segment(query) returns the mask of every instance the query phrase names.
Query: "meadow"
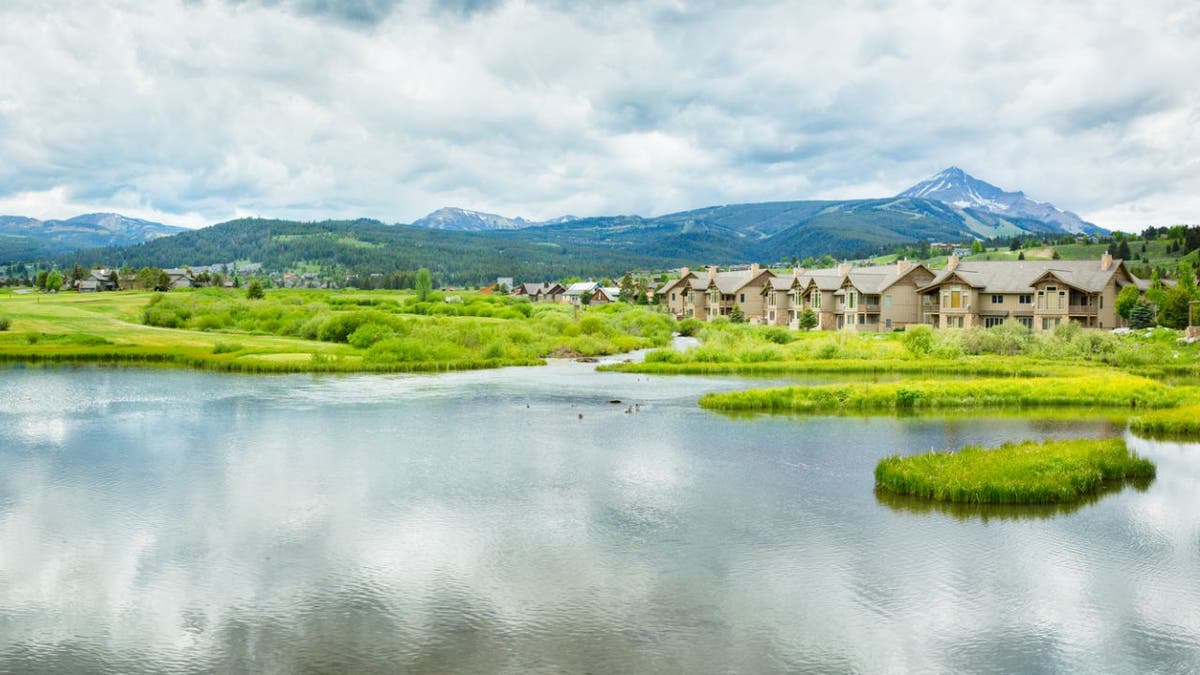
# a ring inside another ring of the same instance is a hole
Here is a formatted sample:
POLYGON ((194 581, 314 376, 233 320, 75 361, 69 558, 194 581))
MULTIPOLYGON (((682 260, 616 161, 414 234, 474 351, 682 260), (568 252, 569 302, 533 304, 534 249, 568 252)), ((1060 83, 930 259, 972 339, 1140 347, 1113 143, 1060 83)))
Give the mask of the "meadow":
POLYGON ((979 504, 1033 504, 1069 502, 1128 480, 1151 479, 1155 476, 1155 467, 1150 461, 1130 452, 1123 439, 1081 439, 1010 443, 992 449, 971 445, 952 453, 933 452, 905 457, 893 456, 879 461, 875 471, 877 489, 931 500, 979 504))
POLYGON ((857 382, 816 386, 793 386, 707 394, 700 398, 700 406, 711 410, 751 412, 886 414, 945 410, 996 409, 1016 409, 1046 407, 1077 407, 1137 410, 1175 407, 1195 396, 1194 387, 1174 387, 1152 379, 1120 373, 1059 377, 1022 377, 958 379, 920 379, 880 383, 857 382))
POLYGON ((536 305, 509 297, 462 293, 448 299, 436 293, 424 302, 410 292, 368 291, 271 290, 260 300, 249 300, 240 292, 222 289, 201 289, 166 293, 137 292, 0 295, 0 315, 7 318, 10 328, 0 333, 0 361, 28 363, 124 363, 177 366, 238 372, 365 372, 432 371, 543 364, 546 357, 598 356, 669 344, 676 323, 665 314, 633 306, 599 306, 580 313, 561 305, 536 305))
MULTIPOLYGON (((1153 377, 1200 375, 1200 345, 1179 344, 1180 332, 1168 329, 1146 329, 1122 335, 1104 331, 1085 330, 1068 323, 1049 333, 1034 333, 1016 324, 961 330, 934 331, 921 326, 905 332, 860 333, 790 330, 783 327, 765 327, 719 321, 690 326, 702 343, 683 352, 659 348, 648 353, 644 362, 606 365, 605 370, 651 374, 725 374, 774 375, 792 373, 900 373, 923 374, 1060 376, 1117 369, 1153 377)), ((686 319, 680 327, 689 327, 686 319)))

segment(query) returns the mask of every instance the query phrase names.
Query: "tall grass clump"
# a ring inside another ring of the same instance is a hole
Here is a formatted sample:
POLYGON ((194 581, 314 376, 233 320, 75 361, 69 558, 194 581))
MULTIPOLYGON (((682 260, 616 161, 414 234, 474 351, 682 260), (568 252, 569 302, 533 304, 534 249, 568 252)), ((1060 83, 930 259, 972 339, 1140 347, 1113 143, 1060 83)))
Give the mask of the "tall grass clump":
POLYGON ((1069 502, 1107 486, 1126 480, 1154 478, 1154 463, 1129 451, 1123 439, 1073 439, 1010 443, 991 449, 978 446, 969 446, 952 453, 934 452, 906 457, 892 456, 881 460, 874 471, 877 489, 938 501, 990 504, 1027 504, 1069 502))
POLYGON ((12 322, 8 316, 0 315, 0 332, 7 331, 11 328, 12 322))
POLYGON ((895 412, 985 408, 1067 407, 1160 408, 1176 406, 1184 400, 1184 391, 1147 378, 1115 373, 1110 375, 1091 375, 1072 377, 1022 378, 985 378, 969 380, 920 380, 879 383, 853 383, 816 386, 796 386, 707 394, 700 399, 700 406, 713 410, 810 413, 831 412, 895 412))
POLYGON ((1130 429, 1136 434, 1144 436, 1159 436, 1176 438, 1193 439, 1200 438, 1200 405, 1189 405, 1180 408, 1156 411, 1136 417, 1130 420, 1130 429))

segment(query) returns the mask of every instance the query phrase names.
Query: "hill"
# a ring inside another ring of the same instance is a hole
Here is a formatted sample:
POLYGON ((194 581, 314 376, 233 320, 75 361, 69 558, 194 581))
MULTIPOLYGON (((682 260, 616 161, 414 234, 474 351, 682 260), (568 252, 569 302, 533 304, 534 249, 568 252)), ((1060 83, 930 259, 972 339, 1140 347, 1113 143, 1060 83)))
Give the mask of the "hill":
POLYGON ((305 222, 243 218, 130 247, 96 249, 60 256, 57 261, 60 266, 101 264, 120 267, 167 266, 197 266, 232 260, 249 260, 262 263, 269 270, 284 270, 304 265, 324 268, 327 274, 367 275, 402 270, 430 269, 443 284, 480 284, 494 281, 498 275, 517 276, 524 280, 551 280, 573 275, 610 276, 631 268, 659 268, 688 264, 686 260, 631 251, 614 252, 585 246, 506 239, 499 233, 441 231, 407 225, 388 225, 372 220, 305 222))

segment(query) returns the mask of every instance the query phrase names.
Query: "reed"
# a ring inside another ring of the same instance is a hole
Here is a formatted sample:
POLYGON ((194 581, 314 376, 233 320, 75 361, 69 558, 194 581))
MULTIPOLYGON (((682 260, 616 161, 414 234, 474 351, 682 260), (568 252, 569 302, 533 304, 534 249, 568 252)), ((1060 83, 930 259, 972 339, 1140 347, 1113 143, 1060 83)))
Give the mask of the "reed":
POLYGON ((1154 478, 1154 463, 1129 451, 1122 439, 1072 439, 1037 442, 1033 441, 1006 444, 996 448, 969 446, 954 452, 934 452, 906 457, 892 456, 879 461, 875 470, 876 489, 937 501, 982 504, 1037 504, 1071 502, 1123 481, 1154 478))
POLYGON ((1180 438, 1185 439, 1200 439, 1200 404, 1195 404, 1173 409, 1155 411, 1130 419, 1130 429, 1136 434, 1143 436, 1180 438))
POLYGON ((877 383, 852 383, 817 386, 795 386, 706 394, 700 400, 701 407, 714 410, 735 411, 811 413, 889 413, 937 410, 1051 407, 1096 407, 1138 409, 1175 407, 1186 400, 1190 391, 1145 378, 1117 373, 1107 375, 1031 378, 988 378, 957 380, 913 380, 877 383))

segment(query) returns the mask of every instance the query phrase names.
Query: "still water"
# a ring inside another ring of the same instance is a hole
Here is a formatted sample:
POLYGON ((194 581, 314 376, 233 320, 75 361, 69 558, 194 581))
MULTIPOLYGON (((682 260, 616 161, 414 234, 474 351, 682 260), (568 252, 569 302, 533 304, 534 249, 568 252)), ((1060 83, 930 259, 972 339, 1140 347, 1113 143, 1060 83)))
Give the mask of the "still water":
POLYGON ((691 672, 1194 672, 1200 668, 1200 446, 1131 440, 1134 449, 1158 462, 1158 478, 1146 488, 1128 487, 1075 509, 954 511, 881 501, 873 492, 872 469, 881 456, 1013 439, 1122 434, 1108 422, 987 419, 724 417, 694 405, 701 392, 761 385, 761 381, 604 374, 580 363, 546 367, 422 376, 264 377, 106 369, 0 370, 0 672, 691 672))

